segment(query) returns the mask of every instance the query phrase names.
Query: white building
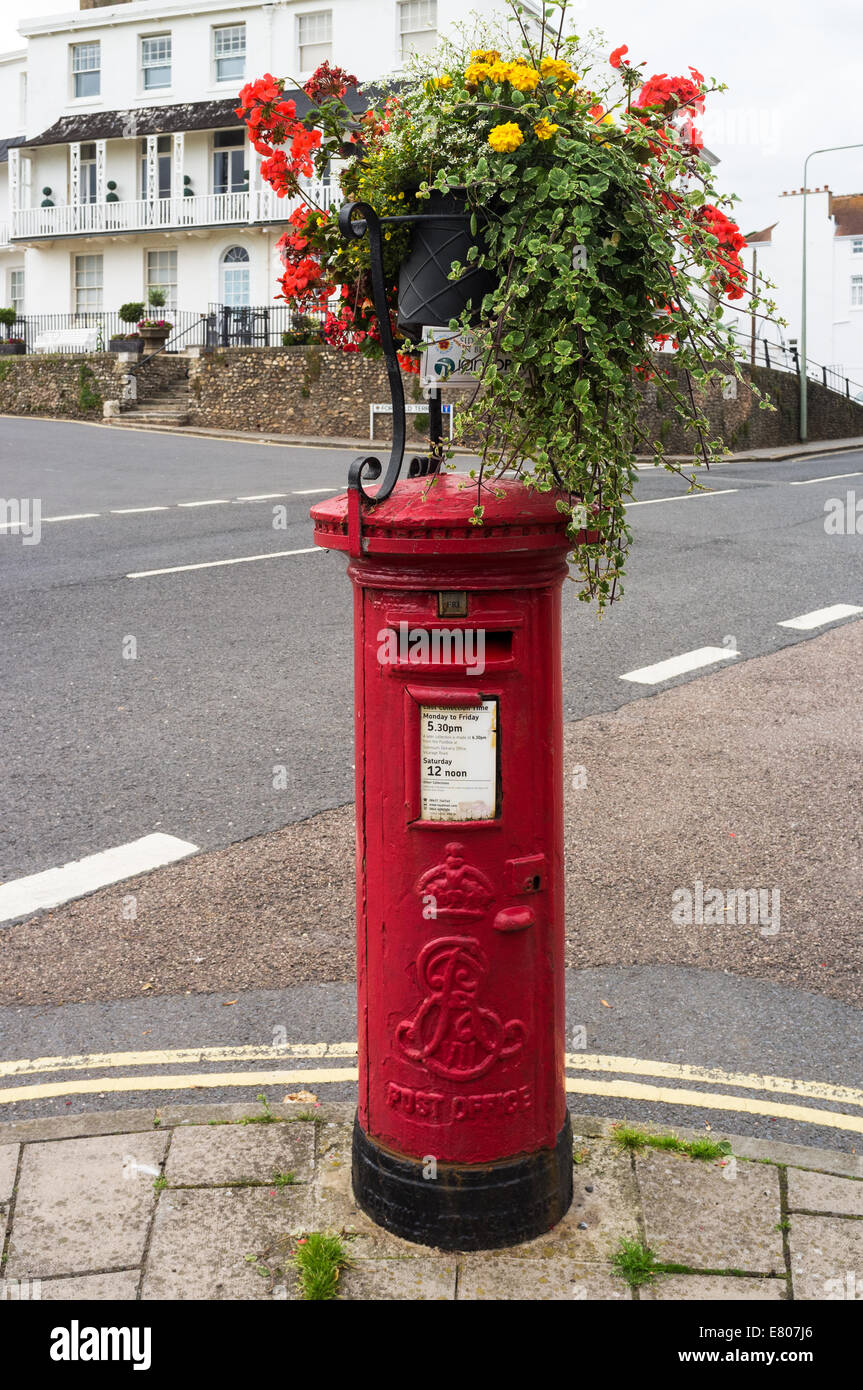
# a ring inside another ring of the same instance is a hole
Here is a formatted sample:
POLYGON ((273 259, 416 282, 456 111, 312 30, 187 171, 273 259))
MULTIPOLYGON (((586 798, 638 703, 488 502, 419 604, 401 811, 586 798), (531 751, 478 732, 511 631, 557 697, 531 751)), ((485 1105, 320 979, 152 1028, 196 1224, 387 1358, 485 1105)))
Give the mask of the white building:
MULTIPOLYGON (((807 359, 828 370, 828 380, 839 386, 845 377, 863 389, 863 194, 836 195, 826 185, 807 192, 807 359)), ((782 193, 777 202, 775 222, 763 230, 749 235, 743 258, 751 277, 754 255, 757 274, 766 276, 777 288, 767 292, 777 305, 779 316, 788 321, 784 329, 758 319, 756 327, 757 338, 799 347, 802 306, 803 189, 782 193)), ((748 335, 750 326, 741 307, 738 327, 748 335)), ((763 348, 758 346, 758 361, 764 361, 763 348)))
MULTIPOLYGON (((13 305, 25 317, 116 310, 125 302, 145 300, 150 286, 163 287, 171 314, 200 315, 212 305, 270 305, 280 264, 274 249, 290 208, 260 181, 259 163, 233 110, 242 83, 268 71, 301 85, 325 58, 367 80, 398 71, 408 53, 432 48, 442 33, 467 13, 460 0, 125 0, 105 6, 101 0, 80 0, 81 11, 20 23, 25 48, 0 57, 0 305, 13 305)), ((471 0, 470 10, 489 15, 506 11, 503 0, 471 0)), ((330 188, 321 187, 318 200, 327 203, 330 188)))

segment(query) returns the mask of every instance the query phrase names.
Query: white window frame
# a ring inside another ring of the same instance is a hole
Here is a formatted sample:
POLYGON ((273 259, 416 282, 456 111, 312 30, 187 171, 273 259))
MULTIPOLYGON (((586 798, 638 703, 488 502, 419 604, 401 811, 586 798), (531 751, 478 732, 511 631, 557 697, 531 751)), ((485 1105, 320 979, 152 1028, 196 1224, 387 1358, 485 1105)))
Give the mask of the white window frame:
POLYGON ((398 0, 397 12, 400 61, 404 62, 413 52, 427 52, 437 44, 439 30, 438 5, 436 0, 398 0), (420 34, 434 36, 433 43, 428 47, 415 48, 411 42, 420 34))
POLYGON ((219 257, 219 290, 220 302, 232 308, 242 308, 249 307, 251 303, 251 258, 248 248, 240 243, 233 243, 229 246, 224 248, 219 257), (227 292, 227 279, 233 267, 241 268, 245 271, 246 291, 245 302, 228 304, 229 296, 227 292), (245 260, 239 259, 230 262, 228 258, 235 249, 245 253, 245 260))
POLYGON ((139 41, 139 55, 140 89, 142 93, 171 91, 173 81, 173 49, 171 32, 162 32, 153 34, 141 35, 139 41), (145 61, 145 55, 148 44, 157 43, 163 43, 167 40, 167 61, 145 61), (168 68, 168 78, 167 83, 148 85, 146 73, 163 68, 168 68))
POLYGON ((14 267, 9 270, 8 288, 9 292, 9 303, 16 311, 16 316, 20 319, 25 311, 26 295, 26 280, 25 267, 14 267), (20 284, 20 293, 15 293, 16 282, 20 284))
POLYGON ((853 309, 863 309, 863 274, 851 276, 850 297, 850 307, 853 309))
POLYGON ((250 172, 248 166, 250 157, 248 144, 243 132, 239 132, 242 138, 230 145, 220 145, 216 137, 229 133, 236 137, 237 131, 214 131, 211 140, 211 190, 213 194, 248 192, 248 182, 245 175, 250 172), (216 174, 217 158, 222 155, 226 156, 226 187, 219 189, 216 174), (232 187, 235 162, 232 155, 240 155, 239 161, 241 176, 239 187, 232 187))
POLYGON ((69 44, 70 65, 71 101, 91 101, 101 96, 101 44, 99 40, 69 44), (96 72, 98 78, 96 90, 92 92, 79 94, 77 88, 77 77, 96 72), (86 51, 95 52, 95 65, 77 67, 77 55, 86 51))
POLYGON ((145 315, 158 318, 161 314, 175 314, 177 310, 178 278, 178 253, 176 248, 164 247, 144 249, 144 288, 146 300, 145 315), (173 271, 173 279, 153 278, 151 262, 151 258, 173 257, 173 265, 168 267, 173 271), (149 290, 157 287, 166 290, 166 303, 161 310, 151 307, 148 300, 149 290))
POLYGON ((323 61, 333 61, 333 9, 322 9, 296 15, 296 40, 298 67, 300 74, 311 74, 323 61), (304 27, 314 20, 316 28, 323 31, 323 35, 313 29, 307 34, 304 27), (316 51, 313 62, 311 50, 330 50, 322 55, 316 51), (310 53, 308 60, 304 59, 304 52, 310 53))
POLYGON ((242 81, 245 76, 247 50, 246 27, 245 21, 233 24, 212 26, 212 60, 213 82, 222 83, 242 81), (220 75, 220 62, 227 62, 237 58, 241 59, 240 73, 220 75), (220 53, 220 35, 232 35, 241 35, 241 47, 237 46, 233 38, 228 42, 232 45, 220 53))
POLYGON ((104 258, 102 253, 73 254, 72 268, 73 313, 89 313, 100 312, 103 308, 104 278, 104 258), (79 299, 80 292, 95 290, 97 302, 82 304, 79 299), (91 274, 99 277, 90 284, 80 283, 79 275, 91 274), (93 267, 79 269, 79 262, 94 262, 93 267))

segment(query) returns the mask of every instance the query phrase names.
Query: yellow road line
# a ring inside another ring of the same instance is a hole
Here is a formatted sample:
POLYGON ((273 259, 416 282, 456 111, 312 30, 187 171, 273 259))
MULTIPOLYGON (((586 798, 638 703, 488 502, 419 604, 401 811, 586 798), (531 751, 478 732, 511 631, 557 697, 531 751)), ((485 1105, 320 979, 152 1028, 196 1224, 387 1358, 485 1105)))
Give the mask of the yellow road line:
POLYGON ((21 1101, 73 1095, 150 1091, 167 1091, 232 1087, 278 1086, 302 1082, 305 1089, 308 1085, 338 1082, 356 1082, 359 1077, 357 1068, 334 1068, 214 1073, 168 1074, 127 1077, 85 1078, 0 1089, 0 1104, 10 1104, 21 1101))
POLYGON ((0 1077, 57 1071, 134 1066, 179 1065, 189 1062, 261 1061, 306 1058, 354 1057, 357 1053, 357 1042, 276 1045, 210 1046, 194 1048, 83 1054, 0 1061, 0 1077))
POLYGON ((843 1115, 833 1111, 757 1099, 665 1087, 648 1086, 634 1081, 613 1081, 607 1082, 566 1078, 566 1092, 713 1110, 771 1116, 863 1134, 863 1117, 843 1115))
MULTIPOLYGON (((0 1078, 50 1072, 123 1067, 183 1065, 189 1063, 262 1062, 301 1059, 355 1058, 357 1050, 355 1041, 332 1043, 298 1043, 282 1045, 230 1045, 175 1049, 83 1054, 0 1061, 0 1078)), ((863 1108, 863 1091, 833 1083, 808 1081, 766 1074, 729 1072, 722 1069, 620 1056, 579 1052, 566 1054, 566 1065, 569 1070, 621 1073, 776 1093, 863 1108)))
POLYGON ((808 1081, 766 1074, 730 1072, 715 1068, 601 1054, 568 1053, 565 1059, 567 1068, 585 1071, 616 1072, 696 1082, 702 1084, 731 1086, 769 1092, 786 1093, 804 1098, 863 1107, 863 1091, 832 1083, 808 1081))

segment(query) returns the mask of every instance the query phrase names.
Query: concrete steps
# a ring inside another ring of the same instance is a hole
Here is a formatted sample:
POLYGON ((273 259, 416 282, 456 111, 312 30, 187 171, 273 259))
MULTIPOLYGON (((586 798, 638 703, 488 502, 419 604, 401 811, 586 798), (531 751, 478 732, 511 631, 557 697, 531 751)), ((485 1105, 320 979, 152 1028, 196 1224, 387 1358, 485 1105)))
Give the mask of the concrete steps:
POLYGON ((189 403, 188 384, 184 381, 172 383, 157 393, 122 412, 117 422, 123 425, 140 428, 172 426, 176 427, 186 425, 189 419, 189 403))

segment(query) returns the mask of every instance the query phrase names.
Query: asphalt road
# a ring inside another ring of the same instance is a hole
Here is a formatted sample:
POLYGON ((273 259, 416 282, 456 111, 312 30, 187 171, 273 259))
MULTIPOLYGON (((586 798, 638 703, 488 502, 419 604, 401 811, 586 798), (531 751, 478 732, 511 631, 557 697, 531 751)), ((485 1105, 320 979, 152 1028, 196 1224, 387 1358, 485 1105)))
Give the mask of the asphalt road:
MULTIPOLYGON (((310 502, 344 486, 350 452, 257 445, 77 424, 5 418, 2 422, 2 497, 42 499, 42 543, 26 547, 18 534, 0 531, 0 640, 5 659, 0 709, 5 733, 0 798, 4 810, 0 878, 6 882, 161 830, 209 850, 352 800, 351 605, 342 556, 317 552, 197 569, 179 568, 311 547, 310 502)), ((709 479, 716 494, 683 499, 685 483, 656 469, 639 475, 637 506, 631 513, 635 534, 626 599, 600 622, 566 585, 563 630, 565 718, 611 711, 651 690, 620 678, 627 672, 706 645, 734 647, 745 660, 811 636, 777 623, 833 603, 863 604, 863 536, 825 534, 824 501, 863 484, 863 453, 719 467, 709 479), (796 487, 802 480, 858 473, 862 476, 796 487)))
MULTIPOLYGON (((161 830, 210 851, 305 820, 353 800, 350 594, 342 557, 311 551, 310 502, 343 487, 351 451, 249 444, 56 422, 4 419, 0 424, 0 497, 41 499, 44 532, 38 546, 0 528, 0 642, 3 652, 0 881, 8 882, 161 830), (272 785, 276 767, 286 769, 281 790, 272 785)), ((622 676, 707 645, 738 651, 734 666, 816 638, 825 628, 791 629, 779 623, 838 603, 863 607, 862 536, 826 533, 825 501, 863 490, 863 451, 785 461, 722 465, 711 475, 711 495, 684 498, 685 483, 663 472, 640 473, 626 600, 602 620, 565 588, 563 634, 565 718, 598 717, 690 681, 711 680, 711 738, 716 744, 717 665, 643 685, 622 676)), ((837 995, 732 973, 695 945, 683 963, 610 965, 599 949, 568 975, 570 1104, 576 1111, 688 1125, 860 1151, 863 1110, 860 1010, 837 995), (832 1110, 849 1120, 841 1127, 823 1120, 832 1110)), ((293 1088, 335 1099, 352 1099, 353 986, 341 975, 277 990, 248 988, 178 993, 87 1002, 9 1005, 0 1012, 1 1119, 192 1099, 253 1101, 261 1089, 278 1101, 293 1088), (234 1044, 236 1056, 210 1055, 234 1044)), ((834 893, 860 915, 853 883, 842 880, 834 893)), ((24 935, 38 953, 40 918, 24 935)), ((643 797, 635 835, 649 833, 643 797)), ((698 875, 696 862, 679 867, 683 883, 698 875)))

